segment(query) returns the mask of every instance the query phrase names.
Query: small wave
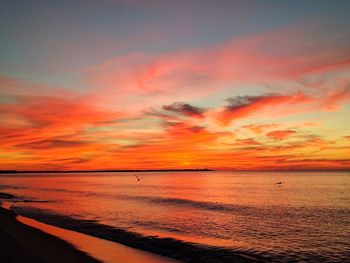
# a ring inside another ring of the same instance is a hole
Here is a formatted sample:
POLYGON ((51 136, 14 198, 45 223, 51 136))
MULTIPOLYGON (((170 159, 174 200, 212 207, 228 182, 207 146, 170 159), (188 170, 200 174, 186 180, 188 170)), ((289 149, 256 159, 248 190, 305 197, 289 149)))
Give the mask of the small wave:
POLYGON ((225 204, 217 202, 196 201, 187 199, 179 198, 155 197, 157 196, 142 196, 120 195, 114 195, 114 197, 122 199, 133 200, 158 204, 163 205, 170 205, 182 207, 187 207, 205 210, 217 211, 232 212, 242 212, 257 209, 252 206, 248 206, 232 204, 225 204))
POLYGON ((184 231, 183 227, 182 229, 174 227, 164 225, 157 223, 159 222, 145 221, 139 221, 135 220, 137 221, 132 221, 131 223, 138 226, 145 227, 150 229, 154 229, 161 230, 169 232, 176 233, 184 234, 187 231, 184 231))
POLYGON ((239 205, 224 204, 215 202, 196 201, 187 199, 177 198, 152 197, 141 197, 137 199, 146 200, 147 200, 154 203, 170 205, 181 206, 188 206, 192 208, 196 208, 208 210, 219 211, 225 211, 236 212, 244 210, 251 209, 251 207, 239 205))
POLYGON ((11 194, 0 192, 0 201, 1 199, 6 200, 11 200, 11 201, 16 203, 20 202, 27 203, 44 203, 51 202, 48 200, 40 200, 30 199, 26 199, 20 196, 18 196, 11 194))
POLYGON ((218 211, 243 214, 245 215, 248 214, 253 215, 268 216, 271 211, 277 211, 283 212, 287 216, 294 213, 299 213, 302 208, 303 213, 307 214, 310 216, 315 215, 319 215, 336 214, 340 218, 348 217, 350 213, 348 209, 341 208, 327 207, 299 207, 277 206, 268 205, 259 207, 235 204, 228 204, 216 202, 201 201, 179 198, 158 197, 154 196, 141 196, 119 195, 115 195, 116 198, 132 200, 136 200, 142 202, 146 202, 158 204, 163 205, 169 205, 181 207, 188 207, 192 209, 199 209, 213 211, 218 211))
POLYGON ((31 203, 47 203, 51 201, 47 200, 21 200, 18 202, 31 203))
POLYGON ((107 225, 101 224, 93 220, 80 220, 61 215, 56 215, 39 209, 17 208, 14 210, 20 214, 49 224, 94 236, 123 244, 132 247, 152 252, 181 260, 185 262, 265 262, 264 258, 256 255, 225 248, 204 245, 200 245, 195 243, 185 242, 172 238, 162 238, 155 236, 144 236, 140 234, 119 228, 112 227, 107 225))
POLYGON ((21 187, 17 186, 3 184, 1 186, 0 184, 0 189, 21 189, 21 187))
POLYGON ((174 238, 163 238, 156 236, 147 236, 127 230, 99 223, 95 220, 77 219, 61 215, 54 214, 46 210, 21 207, 13 209, 18 213, 23 215, 49 224, 94 236, 104 239, 120 243, 132 247, 152 252, 181 260, 185 262, 196 262, 200 263, 205 262, 221 262, 225 263, 232 262, 303 262, 350 262, 350 256, 346 254, 341 253, 330 255, 319 254, 305 251, 297 253, 294 251, 257 251, 253 249, 230 248, 206 245, 182 241, 174 238))

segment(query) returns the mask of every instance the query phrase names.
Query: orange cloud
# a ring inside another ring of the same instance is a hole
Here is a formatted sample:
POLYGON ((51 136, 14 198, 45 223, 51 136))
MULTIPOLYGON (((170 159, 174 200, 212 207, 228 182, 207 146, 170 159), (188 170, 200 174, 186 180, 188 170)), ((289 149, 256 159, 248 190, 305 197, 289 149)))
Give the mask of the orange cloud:
POLYGON ((236 141, 235 145, 238 146, 248 146, 255 145, 253 146, 260 145, 262 144, 253 138, 249 138, 247 139, 240 139, 236 141))
POLYGON ((25 149, 25 146, 35 148, 46 148, 57 147, 77 145, 79 140, 79 134, 83 131, 88 128, 105 125, 104 122, 121 118, 121 114, 117 112, 110 112, 96 108, 81 100, 76 99, 45 97, 30 97, 19 96, 13 98, 13 102, 0 104, 0 116, 13 119, 22 120, 22 125, 12 122, 0 123, 1 136, 2 140, 1 146, 4 147, 16 146, 25 149), (65 136, 69 136, 68 140, 65 136))
POLYGON ((257 134, 261 134, 262 133, 266 130, 278 126, 277 124, 249 124, 251 125, 246 125, 242 127, 245 128, 257 134))
POLYGON ((276 131, 272 131, 267 133, 266 136, 267 136, 273 139, 277 140, 281 140, 291 136, 292 135, 293 135, 297 132, 293 130, 278 130, 276 131))
POLYGON ((225 107, 223 111, 219 112, 217 117, 220 122, 225 125, 228 125, 232 120, 244 118, 263 110, 271 110, 271 108, 282 105, 288 105, 286 106, 302 104, 313 100, 300 92, 290 95, 269 94, 260 96, 241 96, 233 97, 228 99, 229 105, 225 107))

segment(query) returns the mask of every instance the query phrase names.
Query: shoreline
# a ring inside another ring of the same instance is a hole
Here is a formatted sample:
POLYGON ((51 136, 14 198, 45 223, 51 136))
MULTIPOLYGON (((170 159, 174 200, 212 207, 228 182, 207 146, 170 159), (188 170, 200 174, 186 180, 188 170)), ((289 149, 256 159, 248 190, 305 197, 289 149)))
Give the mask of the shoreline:
MULTIPOLYGON (((89 220, 71 218, 66 216, 47 213, 41 210, 15 207, 11 208, 11 201, 16 201, 16 196, 0 192, 5 203, 0 203, 0 232, 5 229, 9 230, 9 234, 16 240, 18 245, 13 251, 16 253, 22 249, 19 244, 29 242, 38 243, 32 235, 22 237, 22 231, 26 232, 29 230, 36 232, 36 236, 39 240, 43 238, 41 235, 47 236, 44 238, 52 238, 61 243, 65 243, 70 249, 87 257, 93 256, 92 261, 76 259, 72 261, 59 259, 57 262, 102 262, 110 263, 121 262, 168 263, 191 262, 266 262, 265 259, 250 253, 242 253, 222 248, 185 242, 171 238, 164 238, 156 236, 144 236, 140 234, 102 224, 89 220), (2 222, 2 217, 7 217, 7 222, 20 226, 20 230, 14 231, 2 222)), ((45 245, 34 249, 29 246, 26 250, 29 254, 38 250, 46 250, 45 245)), ((48 260, 48 256, 46 259, 34 262, 55 262, 57 261, 48 260)), ((8 261, 14 263, 19 263, 25 261, 8 261)), ((52 250, 56 249, 54 244, 52 250)))
POLYGON ((20 263, 25 262, 46 262, 51 263, 68 262, 79 262, 94 263, 103 262, 107 263, 122 262, 169 263, 180 263, 180 261, 145 251, 133 248, 114 242, 46 224, 36 220, 16 214, 15 212, 2 205, 0 208, 0 241, 4 244, 1 248, 0 262, 20 263))
POLYGON ((1 246, 0 261, 5 263, 10 262, 12 263, 43 262, 57 263, 62 262, 78 262, 94 263, 103 262, 107 263, 120 262, 168 263, 180 263, 180 261, 162 256, 157 254, 129 247, 125 245, 54 226, 46 224, 36 220, 16 214, 15 212, 0 205, 0 242, 6 245, 1 246))
MULTIPOLYGON (((185 243, 181 241, 170 238, 162 238, 154 236, 145 236, 93 222, 89 220, 79 220, 60 215, 47 214, 32 210, 30 214, 26 209, 18 211, 16 210, 9 210, 11 203, 7 201, 0 206, 0 235, 7 226, 2 220, 3 216, 11 217, 10 222, 40 233, 39 235, 43 235, 48 236, 66 244, 72 249, 89 257, 92 257, 93 262, 117 263, 130 262, 156 263, 207 262, 235 262, 239 263, 252 262, 266 262, 266 260, 247 253, 234 252, 223 248, 204 246, 192 243, 185 243)), ((21 245, 22 240, 18 240, 18 236, 22 235, 20 231, 16 233, 10 233, 16 242, 16 246, 12 251, 16 253, 28 252, 29 254, 33 254, 31 248, 24 249, 21 245)), ((57 263, 51 260, 47 261, 38 260, 30 261, 11 260, 5 262, 0 255, 0 262, 22 263, 23 262, 50 262, 57 263)), ((92 261, 72 261, 59 259, 57 262, 88 262, 92 261)), ((40 248, 45 250, 45 246, 40 248)))
POLYGON ((17 220, 24 224, 38 229, 48 234, 59 238, 71 244, 79 250, 84 252, 102 262, 107 263, 137 262, 150 263, 182 263, 174 259, 167 258, 160 255, 137 249, 132 248, 121 244, 92 236, 46 224, 36 220, 18 215, 17 220))
POLYGON ((141 251, 161 256, 179 262, 194 262, 198 263, 215 262, 229 263, 234 262, 240 263, 247 262, 268 262, 263 257, 249 253, 243 253, 238 251, 234 251, 224 248, 217 247, 185 242, 171 238, 164 238, 156 236, 144 236, 137 233, 98 223, 90 220, 76 219, 62 215, 46 213, 42 210, 21 208, 16 207, 15 211, 24 216, 66 230, 71 230, 75 232, 85 234, 91 237, 95 237, 103 240, 108 241, 141 251))
POLYGON ((31 227, 19 222, 16 218, 16 214, 12 211, 2 207, 0 207, 0 235, 1 239, 0 254, 0 261, 5 263, 8 262, 16 263, 35 262, 50 262, 54 263, 67 262, 75 262, 100 263, 100 261, 77 249, 70 244, 56 237, 43 232, 35 228, 31 227))
MULTIPOLYGON (((23 251, 33 255, 37 258, 32 262, 48 262, 52 263, 61 262, 104 262, 108 263, 125 262, 155 263, 206 262, 266 262, 260 256, 219 247, 198 244, 165 237, 151 236, 144 236, 138 233, 106 225, 88 219, 75 219, 68 216, 46 213, 38 209, 13 207, 13 202, 16 202, 16 195, 0 192, 0 233, 6 231, 16 242, 15 249, 9 254, 15 254, 23 251), (73 253, 86 258, 64 259, 59 256, 65 253, 68 246, 68 256, 73 253), (43 243, 36 240, 51 239, 51 244, 43 243), (54 251, 52 253, 48 251, 44 257, 40 253, 49 249, 54 251), (57 244, 66 246, 63 251, 57 244), (52 261, 52 256, 59 260, 52 261), (29 230, 34 233, 26 234, 29 230), (22 243, 26 248, 21 247, 22 243), (1 218, 6 218, 5 222, 1 218), (37 244, 33 248, 32 244, 37 244)), ((20 261, 16 258, 5 262, 19 263, 31 261, 20 261)))

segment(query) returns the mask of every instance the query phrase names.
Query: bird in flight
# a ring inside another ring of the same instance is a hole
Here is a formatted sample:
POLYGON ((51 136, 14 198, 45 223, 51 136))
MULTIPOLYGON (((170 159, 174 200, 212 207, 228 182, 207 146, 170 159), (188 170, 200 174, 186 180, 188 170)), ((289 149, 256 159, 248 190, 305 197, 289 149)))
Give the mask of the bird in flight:
POLYGON ((137 179, 137 181, 141 181, 142 178, 141 178, 136 175, 134 175, 137 179))
POLYGON ((285 182, 279 182, 275 183, 275 185, 280 185, 284 183, 285 182))

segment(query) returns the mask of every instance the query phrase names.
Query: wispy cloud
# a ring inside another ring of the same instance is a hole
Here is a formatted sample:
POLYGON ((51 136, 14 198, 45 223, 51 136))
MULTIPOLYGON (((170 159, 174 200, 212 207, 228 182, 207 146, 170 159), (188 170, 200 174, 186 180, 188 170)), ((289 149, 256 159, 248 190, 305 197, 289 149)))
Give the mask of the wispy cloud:
POLYGON ((203 108, 192 106, 190 104, 178 102, 171 103, 173 104, 163 106, 162 108, 167 111, 174 112, 183 115, 191 117, 199 118, 203 118, 206 110, 203 108))
POLYGON ((300 92, 289 95, 269 94, 258 96, 252 96, 252 95, 232 97, 227 100, 228 104, 223 110, 219 112, 217 117, 220 122, 226 125, 232 121, 236 119, 245 118, 257 113, 263 110, 269 110, 271 113, 271 109, 280 106, 288 106, 302 104, 312 101, 312 99, 300 92))
POLYGON ((266 136, 267 136, 273 139, 278 140, 282 140, 287 138, 295 134, 297 132, 293 130, 275 130, 277 131, 272 131, 267 133, 266 136))

